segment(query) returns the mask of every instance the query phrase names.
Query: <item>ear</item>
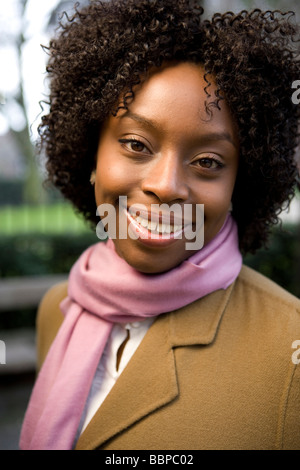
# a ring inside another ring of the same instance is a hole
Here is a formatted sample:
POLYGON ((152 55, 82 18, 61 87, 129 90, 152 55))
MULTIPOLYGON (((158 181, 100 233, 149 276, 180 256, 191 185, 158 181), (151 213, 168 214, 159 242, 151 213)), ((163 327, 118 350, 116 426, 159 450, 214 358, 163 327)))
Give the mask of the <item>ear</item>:
POLYGON ((90 177, 90 181, 91 185, 94 185, 95 184, 96 174, 96 170, 93 170, 90 177))

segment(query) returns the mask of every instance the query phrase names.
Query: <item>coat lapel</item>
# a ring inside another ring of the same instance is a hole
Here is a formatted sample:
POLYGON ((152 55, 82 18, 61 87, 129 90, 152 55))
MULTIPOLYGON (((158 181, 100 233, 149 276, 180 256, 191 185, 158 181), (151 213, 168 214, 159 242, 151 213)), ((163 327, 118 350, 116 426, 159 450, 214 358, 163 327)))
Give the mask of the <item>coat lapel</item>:
POLYGON ((76 450, 90 450, 95 449, 145 416, 175 399, 179 394, 176 376, 176 367, 173 348, 198 344, 210 344, 216 335, 219 323, 226 308, 233 286, 231 286, 225 291, 218 291, 177 311, 159 316, 150 328, 142 342, 101 406, 77 442, 76 450))
POLYGON ((131 359, 107 397, 77 442, 76 450, 89 450, 97 448, 106 441, 154 410, 166 404, 175 398, 178 393, 173 352, 165 335, 168 331, 169 319, 167 315, 161 315, 154 323, 147 333, 141 345, 131 359))

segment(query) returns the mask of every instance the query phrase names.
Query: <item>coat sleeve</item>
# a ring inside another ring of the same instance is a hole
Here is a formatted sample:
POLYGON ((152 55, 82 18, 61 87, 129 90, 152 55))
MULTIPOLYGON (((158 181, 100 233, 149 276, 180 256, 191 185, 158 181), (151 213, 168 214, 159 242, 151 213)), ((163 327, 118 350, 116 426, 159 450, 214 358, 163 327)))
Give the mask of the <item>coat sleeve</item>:
POLYGON ((37 328, 37 370, 39 371, 44 361, 50 347, 64 319, 63 314, 59 307, 60 303, 67 295, 67 282, 63 282, 52 287, 44 296, 39 306, 37 314, 37 320, 36 324, 37 328))

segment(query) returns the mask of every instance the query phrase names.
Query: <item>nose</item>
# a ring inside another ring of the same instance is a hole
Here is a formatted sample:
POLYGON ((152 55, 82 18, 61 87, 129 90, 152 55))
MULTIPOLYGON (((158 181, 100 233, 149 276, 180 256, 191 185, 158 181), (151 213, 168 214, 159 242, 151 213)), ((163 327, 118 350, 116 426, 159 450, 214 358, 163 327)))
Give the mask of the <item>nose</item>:
POLYGON ((161 155, 151 162, 151 163, 147 169, 147 173, 142 182, 142 190, 148 194, 153 194, 162 202, 168 203, 178 201, 184 201, 188 199, 189 195, 189 189, 183 163, 179 155, 177 155, 173 152, 169 152, 164 155, 161 155))

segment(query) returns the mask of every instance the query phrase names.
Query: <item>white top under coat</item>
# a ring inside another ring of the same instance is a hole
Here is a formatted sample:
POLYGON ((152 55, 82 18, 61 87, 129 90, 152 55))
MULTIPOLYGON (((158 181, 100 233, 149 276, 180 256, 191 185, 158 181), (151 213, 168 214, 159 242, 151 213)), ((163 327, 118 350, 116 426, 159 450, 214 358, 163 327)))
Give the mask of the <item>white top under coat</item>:
POLYGON ((96 371, 93 381, 77 433, 76 441, 89 423, 98 409, 101 405, 126 366, 141 342, 155 318, 148 318, 147 320, 124 324, 120 324, 116 323, 113 328, 96 371), (117 352, 127 336, 129 330, 129 338, 125 346, 117 370, 117 352))

